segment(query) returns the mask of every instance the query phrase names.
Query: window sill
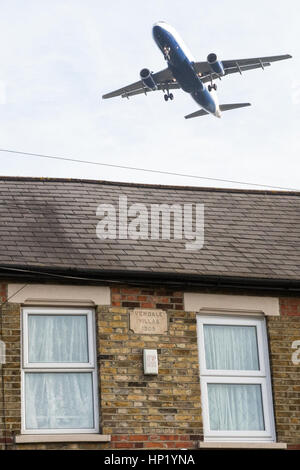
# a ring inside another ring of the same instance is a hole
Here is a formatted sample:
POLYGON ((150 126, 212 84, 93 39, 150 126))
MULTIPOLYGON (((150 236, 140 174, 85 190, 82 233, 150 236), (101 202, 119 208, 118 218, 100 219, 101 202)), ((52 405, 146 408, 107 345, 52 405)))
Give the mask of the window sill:
POLYGON ((15 435, 15 443, 19 444, 28 443, 40 443, 63 442, 110 442, 112 436, 101 434, 50 434, 44 435, 40 434, 34 435, 25 434, 21 435, 15 435))
POLYGON ((275 449, 273 450, 280 449, 287 449, 287 443, 265 442, 206 442, 200 441, 197 446, 201 449, 275 449))

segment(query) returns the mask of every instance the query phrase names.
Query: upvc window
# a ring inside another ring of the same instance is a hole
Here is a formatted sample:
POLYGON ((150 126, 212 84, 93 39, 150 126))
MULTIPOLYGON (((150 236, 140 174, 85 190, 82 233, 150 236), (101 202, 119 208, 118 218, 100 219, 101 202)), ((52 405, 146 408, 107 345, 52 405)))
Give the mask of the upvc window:
POLYGON ((94 312, 90 309, 44 308, 28 308, 23 308, 23 348, 22 391, 22 429, 24 433, 34 434, 67 433, 87 433, 98 432, 97 385, 97 377, 95 355, 95 341, 94 312))
POLYGON ((268 353, 267 338, 264 318, 249 318, 218 316, 197 316, 201 391, 205 441, 274 441, 275 437, 268 353))

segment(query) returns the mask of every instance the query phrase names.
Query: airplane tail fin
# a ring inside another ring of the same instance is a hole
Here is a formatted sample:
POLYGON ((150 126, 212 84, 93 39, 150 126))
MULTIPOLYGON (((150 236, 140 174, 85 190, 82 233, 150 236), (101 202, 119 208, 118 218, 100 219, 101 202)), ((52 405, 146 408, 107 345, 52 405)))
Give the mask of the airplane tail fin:
MULTIPOLYGON (((219 106, 221 112, 239 108, 251 106, 251 104, 249 103, 235 103, 231 104, 223 104, 219 106)), ((209 114, 208 112, 203 109, 201 109, 184 117, 186 118, 184 119, 188 119, 196 117, 203 116, 209 114)))

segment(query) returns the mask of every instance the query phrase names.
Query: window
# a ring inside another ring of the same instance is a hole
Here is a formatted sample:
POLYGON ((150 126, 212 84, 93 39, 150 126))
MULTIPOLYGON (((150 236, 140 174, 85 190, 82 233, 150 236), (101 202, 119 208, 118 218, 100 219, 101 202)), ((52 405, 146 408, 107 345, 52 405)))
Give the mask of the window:
POLYGON ((87 433, 98 432, 97 389, 97 378, 95 356, 94 312, 90 309, 42 308, 23 308, 23 359, 22 382, 22 429, 24 433, 33 434, 68 433, 87 433))
POLYGON ((199 315, 197 318, 199 349, 200 377, 205 441, 275 441, 274 425, 266 330, 264 318, 219 317, 209 316, 204 317, 199 315))

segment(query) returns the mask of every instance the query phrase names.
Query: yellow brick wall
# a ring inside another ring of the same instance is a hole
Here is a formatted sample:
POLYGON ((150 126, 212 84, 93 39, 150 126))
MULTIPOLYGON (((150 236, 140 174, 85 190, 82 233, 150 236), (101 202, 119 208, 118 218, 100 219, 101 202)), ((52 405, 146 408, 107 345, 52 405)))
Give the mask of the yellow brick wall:
MULTIPOLYGON (((7 358, 0 375, 0 448, 33 449, 65 449, 194 448, 203 437, 195 312, 185 312, 183 308, 183 293, 159 289, 114 289, 111 308, 98 306, 96 310, 97 358, 99 381, 99 400, 101 432, 112 436, 111 443, 64 443, 56 444, 14 445, 13 434, 19 434, 21 427, 21 393, 20 384, 21 351, 20 304, 3 304, 2 309, 2 329, 0 336, 6 344, 7 358), (154 308, 164 308, 168 317, 168 333, 164 335, 138 335, 129 329, 129 314, 132 309, 143 305, 154 308), (158 349, 159 376, 144 376, 143 371, 143 348, 158 349)), ((281 299, 281 317, 269 317, 267 321, 277 436, 279 441, 288 443, 291 448, 300 448, 300 366, 292 363, 292 342, 300 339, 300 299, 281 299)))
POLYGON ((300 339, 300 299, 281 299, 281 313, 280 317, 269 317, 267 323, 268 331, 272 381, 277 437, 279 441, 286 442, 295 448, 300 449, 300 364, 294 364, 292 360, 292 355, 295 350, 291 348, 293 342, 300 339))
POLYGON ((202 424, 201 413, 196 323, 195 314, 182 311, 167 311, 169 324, 169 333, 164 335, 138 335, 129 330, 129 312, 127 308, 114 307, 105 309, 98 308, 98 320, 99 342, 98 349, 101 365, 100 377, 101 391, 101 403, 103 432, 110 434, 202 434, 202 424), (142 354, 144 349, 158 349, 159 376, 148 376, 143 374, 143 358, 142 354))

